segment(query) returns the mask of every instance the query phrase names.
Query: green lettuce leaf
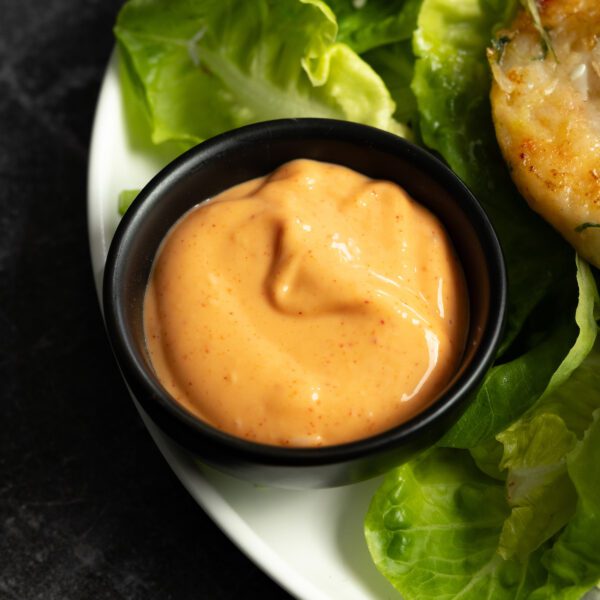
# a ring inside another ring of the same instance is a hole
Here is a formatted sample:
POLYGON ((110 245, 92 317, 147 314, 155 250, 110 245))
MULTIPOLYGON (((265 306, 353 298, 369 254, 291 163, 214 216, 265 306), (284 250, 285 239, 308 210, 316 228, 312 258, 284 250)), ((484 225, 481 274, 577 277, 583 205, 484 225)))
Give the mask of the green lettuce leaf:
MULTIPOLYGON (((595 307, 589 304, 590 298, 598 297, 596 287, 587 287, 594 282, 593 278, 582 277, 581 271, 577 276, 581 279, 582 299, 577 310, 577 322, 580 327, 579 336, 563 362, 555 372, 548 386, 536 404, 539 413, 559 415, 568 430, 580 437, 589 424, 591 414, 598 406, 600 390, 600 349, 586 356, 583 363, 572 372, 576 365, 589 350, 589 344, 596 336, 595 319, 589 319, 600 306, 600 301, 596 301, 595 307), (569 378, 562 381, 562 385, 556 385, 567 373, 569 378)), ((512 446, 510 432, 517 430, 524 417, 499 435, 506 444, 507 448, 495 438, 490 438, 469 449, 478 467, 485 473, 500 480, 505 480, 507 476, 506 469, 510 467, 510 460, 513 453, 508 450, 508 444, 512 446)), ((472 415, 473 422, 478 423, 477 410, 472 415)), ((481 436, 487 439, 487 428, 481 436)), ((586 266, 587 274, 590 269, 586 266)), ((453 430, 452 435, 458 432, 453 430)))
POLYGON ((480 470, 487 475, 501 481, 506 481, 506 472, 500 469, 500 465, 503 454, 503 445, 495 438, 491 438, 484 442, 469 449, 471 456, 480 470))
POLYGON ((411 39, 417 23, 417 18, 422 0, 365 0, 361 1, 351 0, 327 0, 327 4, 331 7, 336 17, 339 27, 338 40, 347 44, 360 54, 377 47, 396 42, 411 39))
MULTIPOLYGON (((402 595, 405 600, 478 600, 482 598, 544 600, 578 600, 600 580, 600 410, 596 410, 582 441, 574 443, 570 436, 563 447, 562 426, 546 428, 560 448, 548 449, 548 439, 544 439, 543 460, 567 447, 566 470, 560 479, 554 478, 554 493, 564 498, 565 493, 561 486, 568 483, 571 519, 555 538, 546 541, 535 549, 531 548, 520 557, 502 555, 502 539, 510 510, 502 483, 482 473, 465 450, 439 448, 430 450, 388 474, 373 498, 365 520, 365 534, 370 553, 377 567, 402 595)), ((530 481, 536 482, 541 471, 538 464, 537 472, 523 478, 513 493, 525 496, 531 493, 530 481)), ((535 529, 514 529, 515 535, 536 535, 535 529)))
POLYGON ((546 573, 540 562, 542 548, 524 561, 504 560, 497 552, 500 531, 508 512, 503 484, 481 473, 467 452, 453 449, 434 449, 391 472, 373 498, 365 522, 365 533, 368 546, 376 566, 399 591, 405 600, 479 600, 484 597, 499 600, 525 600, 532 591, 545 583, 546 573))
POLYGON ((577 493, 578 501, 575 514, 551 548, 543 557, 543 564, 549 573, 547 583, 532 594, 530 600, 579 600, 587 590, 600 582, 600 410, 594 413, 593 421, 584 438, 570 454, 567 459, 567 469, 577 493))
MULTIPOLYGON (((598 332, 598 327, 596 321, 600 312, 600 297, 594 276, 590 267, 587 262, 577 255, 576 257, 578 293, 578 303, 575 315, 575 320, 579 330, 578 338, 566 357, 554 374, 547 387, 544 395, 548 395, 565 383, 574 371, 578 368, 594 347, 598 332)), ((543 396, 540 401, 544 400, 543 396)))
POLYGON ((594 411, 600 409, 600 346, 587 357, 583 364, 576 369, 565 383, 548 394, 527 414, 497 437, 504 447, 501 469, 508 469, 507 486, 509 503, 513 508, 504 526, 500 542, 500 553, 507 558, 514 555, 522 558, 552 536, 567 523, 575 511, 577 494, 567 472, 568 457, 592 421, 594 411))
POLYGON ((415 56, 412 50, 412 40, 407 40, 375 48, 363 54, 362 58, 380 75, 389 90, 396 105, 394 116, 395 119, 410 126, 414 135, 418 135, 419 116, 416 98, 412 90, 411 85, 414 75, 415 56))
POLYGON ((134 189, 132 190, 122 190, 119 195, 119 200, 118 209, 120 215, 124 215, 127 210, 131 205, 141 190, 137 189, 134 189))
POLYGON ((573 343, 575 330, 571 323, 563 322, 561 326, 550 332, 546 339, 526 354, 510 362, 493 367, 487 375, 481 388, 462 416, 438 444, 442 446, 462 448, 471 448, 490 440, 498 433, 522 415, 524 411, 534 403, 544 391, 548 382, 573 343))
POLYGON ((573 515, 577 498, 576 493, 567 473, 566 458, 576 444, 577 439, 574 433, 569 431, 560 417, 549 413, 542 413, 516 424, 497 437, 504 444, 505 452, 501 467, 510 469, 507 479, 508 500, 513 509, 504 524, 499 543, 499 552, 505 558, 517 557, 522 560, 563 527, 573 515))
POLYGON ((422 0, 369 0, 365 2, 356 2, 356 0, 328 0, 329 5, 335 13, 339 28, 337 40, 347 44, 360 55, 381 77, 389 90, 396 105, 394 116, 397 121, 408 124, 414 131, 418 125, 418 118, 416 100, 410 86, 413 78, 415 57, 412 48, 412 38, 417 22, 422 0))
MULTIPOLYGON (((482 473, 466 451, 440 448, 430 450, 390 473, 373 498, 365 520, 366 541, 376 566, 407 600, 505 598, 578 600, 600 580, 600 410, 588 412, 592 402, 584 401, 580 414, 589 414, 588 426, 581 442, 555 413, 541 413, 529 421, 530 428, 512 439, 519 448, 519 469, 512 472, 505 489, 503 483, 482 473), (520 502, 520 508, 510 507, 511 502, 520 502), (507 553, 507 543, 515 546, 507 553)), ((600 351, 595 351, 560 390, 572 403, 574 390, 594 395, 600 407, 600 351)))
POLYGON ((381 77, 347 45, 336 42, 337 26, 335 16, 325 3, 318 0, 293 0, 238 2, 231 0, 208 0, 193 2, 182 0, 129 0, 120 12, 115 30, 127 74, 144 103, 150 119, 154 144, 175 139, 189 146, 222 132, 248 123, 275 118, 310 116, 353 120, 401 134, 406 130, 392 118, 394 103, 381 77))
MULTIPOLYGON (((492 438, 519 418, 531 407, 540 403, 555 390, 564 384, 591 351, 597 335, 596 313, 600 304, 596 283, 589 265, 576 255, 576 277, 578 296, 574 322, 572 317, 573 311, 570 301, 571 291, 564 287, 562 302, 553 295, 539 306, 525 328, 530 339, 524 344, 528 349, 512 360, 496 365, 488 372, 478 393, 463 415, 438 444, 443 446, 467 448, 488 444, 493 448, 492 438)), ((485 462, 485 453, 481 447, 475 455, 482 467, 485 462)), ((484 467, 485 472, 492 472, 484 467)))
POLYGON ((512 511, 503 528, 500 543, 500 553, 506 558, 514 555, 523 559, 566 524, 575 510, 576 494, 567 474, 566 463, 567 457, 592 420, 593 411, 600 407, 600 350, 591 354, 598 332, 595 316, 600 300, 593 275, 587 263, 577 257, 577 278, 579 289, 579 301, 575 316, 579 331, 577 340, 552 377, 545 391, 535 405, 518 420, 496 437, 503 446, 503 456, 499 468, 508 470, 507 491, 512 511))

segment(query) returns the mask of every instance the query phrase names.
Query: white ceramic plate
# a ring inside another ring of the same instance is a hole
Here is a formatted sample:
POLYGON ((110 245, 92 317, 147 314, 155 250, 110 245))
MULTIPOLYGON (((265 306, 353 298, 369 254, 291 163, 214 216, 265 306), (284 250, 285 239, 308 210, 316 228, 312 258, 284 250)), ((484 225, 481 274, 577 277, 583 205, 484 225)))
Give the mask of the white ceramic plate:
MULTIPOLYGON (((155 442, 180 480, 194 498, 232 540, 259 566, 291 594, 302 600, 352 600, 397 599, 398 595, 384 578, 377 572, 370 559, 362 533, 362 523, 371 497, 380 483, 380 479, 336 489, 300 492, 257 487, 200 466, 187 454, 171 443, 138 407, 141 415, 155 442)), ((101 291, 103 269, 109 244, 118 222, 117 200, 120 190, 141 188, 162 167, 162 161, 134 142, 128 132, 125 121, 116 62, 113 56, 105 75, 97 107, 90 154, 88 188, 88 223, 91 252, 97 290, 101 291)))

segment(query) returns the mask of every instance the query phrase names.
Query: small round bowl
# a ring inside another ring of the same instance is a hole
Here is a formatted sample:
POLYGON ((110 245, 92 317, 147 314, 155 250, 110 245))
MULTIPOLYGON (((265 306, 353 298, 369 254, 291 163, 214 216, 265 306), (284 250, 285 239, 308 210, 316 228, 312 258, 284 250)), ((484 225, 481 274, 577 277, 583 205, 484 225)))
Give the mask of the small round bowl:
POLYGON ((285 119, 248 126, 220 135, 191 149, 164 169, 142 190, 122 220, 112 242, 106 263, 103 297, 106 325, 112 346, 125 379, 138 402, 165 433, 204 462, 220 470, 260 484, 294 488, 329 487, 351 483, 374 476, 406 460, 435 441, 459 418, 492 362, 502 334, 506 301, 506 276, 500 245, 485 212, 459 178, 434 156, 404 139, 377 129, 353 123, 324 119, 285 119), (470 304, 470 321, 466 349, 455 377, 435 402, 411 420, 377 435, 347 444, 314 448, 278 447, 251 442, 222 432, 195 417, 174 400, 158 381, 146 350, 143 322, 144 295, 156 251, 172 225, 191 207, 243 181, 268 174, 282 164, 299 157, 341 164, 374 178, 394 181, 439 218, 450 235, 465 274, 470 304))

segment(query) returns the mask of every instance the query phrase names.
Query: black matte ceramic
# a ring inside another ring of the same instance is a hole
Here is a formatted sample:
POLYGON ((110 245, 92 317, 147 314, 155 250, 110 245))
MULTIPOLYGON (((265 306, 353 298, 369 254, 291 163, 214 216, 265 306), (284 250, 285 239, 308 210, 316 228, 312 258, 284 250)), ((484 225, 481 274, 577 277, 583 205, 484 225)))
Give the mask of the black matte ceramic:
POLYGON ((231 474, 261 484, 295 488, 328 487, 350 483, 374 476, 404 461, 439 438, 460 416, 491 364, 501 336, 506 304, 506 278, 501 249, 489 220, 473 195, 441 161, 422 149, 390 133, 353 123, 321 119, 291 119, 260 123, 225 133, 193 148, 161 171, 141 192, 118 226, 107 258, 103 299, 106 324, 113 350, 128 385, 143 408, 167 435, 211 466, 231 474), (231 436, 204 423, 176 403, 157 380, 146 350, 143 326, 143 299, 151 267, 159 245, 173 223, 193 206, 240 182, 270 173, 280 165, 300 157, 342 164, 373 178, 395 181, 439 217, 448 231, 465 272, 470 301, 470 323, 467 346, 460 369, 451 384, 429 408, 406 423, 370 438, 337 446, 303 449, 262 445, 231 436))

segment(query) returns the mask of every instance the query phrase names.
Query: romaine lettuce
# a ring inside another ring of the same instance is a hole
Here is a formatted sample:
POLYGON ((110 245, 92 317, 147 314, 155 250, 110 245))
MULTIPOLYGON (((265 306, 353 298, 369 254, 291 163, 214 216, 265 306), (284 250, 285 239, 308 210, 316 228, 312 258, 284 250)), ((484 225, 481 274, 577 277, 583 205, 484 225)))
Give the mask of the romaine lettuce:
POLYGON ((410 86, 413 78, 415 57, 412 51, 412 38, 417 22, 422 0, 370 0, 361 4, 353 0, 329 0, 328 3, 335 13, 339 25, 338 40, 346 43, 355 51, 382 77, 396 104, 395 119, 412 127, 413 138, 417 132, 418 120, 416 100, 410 86))
POLYGON ((524 600, 545 581, 545 570, 540 563, 542 548, 525 561, 505 560, 496 552, 501 528, 508 514, 504 486, 499 482, 483 474, 465 451, 439 448, 431 450, 390 473, 373 499, 365 521, 366 539, 376 566, 401 593, 404 600, 480 600, 487 597, 496 600, 524 600))
POLYGON ((415 56, 412 51, 412 40, 405 40, 375 48, 363 54, 362 58, 370 64, 382 78, 389 90, 396 105, 395 118, 411 127, 413 138, 418 138, 419 116, 416 98, 410 86, 414 75, 415 56))
POLYGON ((391 44, 398 41, 411 40, 416 24, 422 0, 366 0, 362 2, 354 0, 326 0, 335 15, 339 26, 338 40, 347 44, 360 54, 377 47, 391 44))
POLYGON ((505 558, 516 556, 522 560, 565 525, 575 510, 575 491, 567 475, 566 458, 591 422, 593 411, 600 408, 600 350, 590 354, 597 337, 596 315, 600 304, 600 300, 593 275, 586 262, 577 257, 577 277, 579 297, 575 318, 579 331, 576 341, 552 377, 546 389, 532 408, 495 438, 503 447, 501 459, 498 463, 499 471, 507 471, 507 497, 512 512, 503 526, 498 552, 505 558))
POLYGON ((335 16, 325 3, 318 0, 291 0, 239 2, 232 0, 207 0, 192 2, 181 0, 130 0, 120 12, 115 31, 129 77, 144 100, 150 119, 154 144, 176 139, 191 145, 222 132, 248 123, 275 118, 308 116, 349 119, 403 134, 404 128, 393 119, 394 103, 381 77, 348 46, 336 41, 337 27, 335 16))
MULTIPOLYGON (((365 536, 376 566, 401 593, 404 600, 478 600, 482 598, 544 600, 578 600, 600 580, 600 410, 596 410, 582 441, 577 442, 566 455, 564 478, 568 478, 568 486, 563 490, 564 481, 554 479, 554 493, 569 505, 570 521, 557 538, 547 540, 519 556, 505 557, 500 550, 509 509, 503 484, 483 474, 465 451, 449 449, 432 449, 390 473, 374 497, 365 521, 365 536)), ((517 531, 521 540, 537 536, 538 530, 524 527, 517 531)), ((555 438, 545 438, 546 455, 555 438)), ((554 435, 554 431, 547 429, 542 435, 554 435)))
POLYGON ((576 269, 577 293, 571 294, 568 289, 563 289, 561 294, 554 294, 547 300, 539 305, 531 319, 525 325, 525 333, 532 333, 532 339, 527 344, 531 348, 509 361, 494 366, 487 375, 482 386, 462 417, 439 443, 444 446, 470 448, 487 443, 498 433, 519 417, 544 395, 548 395, 566 381, 573 371, 582 363, 593 347, 597 333, 595 314, 600 303, 594 277, 587 263, 577 256, 576 269), (578 296, 578 302, 575 312, 571 305, 570 295, 578 296))
POLYGON ((600 583, 600 409, 593 414, 593 422, 585 434, 584 438, 567 457, 567 470, 578 496, 578 502, 574 516, 551 548, 543 557, 543 563, 549 574, 546 584, 533 594, 530 600, 544 600, 550 598, 554 600, 578 600, 593 585, 600 583))

